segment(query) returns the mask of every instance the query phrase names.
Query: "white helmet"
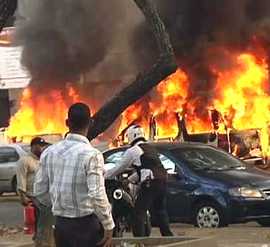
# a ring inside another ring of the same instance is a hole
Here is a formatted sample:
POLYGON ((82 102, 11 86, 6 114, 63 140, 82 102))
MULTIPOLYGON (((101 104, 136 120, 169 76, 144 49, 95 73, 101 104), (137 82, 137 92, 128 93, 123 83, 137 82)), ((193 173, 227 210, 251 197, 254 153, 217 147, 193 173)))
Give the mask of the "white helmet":
POLYGON ((141 138, 145 138, 143 129, 138 125, 131 125, 133 126, 129 127, 126 133, 127 138, 129 143, 130 144, 136 140, 136 139, 141 138))

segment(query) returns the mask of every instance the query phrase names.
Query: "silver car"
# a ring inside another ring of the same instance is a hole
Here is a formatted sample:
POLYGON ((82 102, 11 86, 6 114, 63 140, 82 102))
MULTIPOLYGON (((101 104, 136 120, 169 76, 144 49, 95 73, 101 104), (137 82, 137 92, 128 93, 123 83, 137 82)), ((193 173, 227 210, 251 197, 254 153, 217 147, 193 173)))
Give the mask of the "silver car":
POLYGON ((4 193, 5 192, 16 192, 17 183, 16 174, 16 168, 20 159, 25 155, 27 155, 27 154, 30 149, 29 145, 23 144, 15 144, 1 145, 0 143, 0 195, 4 193))

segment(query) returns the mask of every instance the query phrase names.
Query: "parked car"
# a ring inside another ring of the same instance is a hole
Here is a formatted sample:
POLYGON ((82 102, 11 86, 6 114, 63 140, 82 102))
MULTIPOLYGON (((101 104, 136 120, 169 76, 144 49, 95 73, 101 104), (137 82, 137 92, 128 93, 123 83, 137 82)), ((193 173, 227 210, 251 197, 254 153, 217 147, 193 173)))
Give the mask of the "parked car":
POLYGON ((0 195, 1 195, 5 192, 16 192, 17 183, 16 174, 16 168, 21 157, 27 154, 27 153, 30 149, 29 145, 19 144, 8 144, 6 145, 0 145, 0 195))
MULTIPOLYGON (((156 147, 160 154, 160 158, 165 168, 168 169, 169 176, 168 189, 168 211, 171 222, 176 222, 191 223, 201 228, 206 227, 223 227, 229 224, 256 221, 263 226, 270 226, 270 175, 236 158, 224 151, 204 144, 194 143, 149 143, 156 147)), ((111 167, 118 164, 123 154, 127 147, 121 147, 104 152, 104 157, 106 166, 111 167)))

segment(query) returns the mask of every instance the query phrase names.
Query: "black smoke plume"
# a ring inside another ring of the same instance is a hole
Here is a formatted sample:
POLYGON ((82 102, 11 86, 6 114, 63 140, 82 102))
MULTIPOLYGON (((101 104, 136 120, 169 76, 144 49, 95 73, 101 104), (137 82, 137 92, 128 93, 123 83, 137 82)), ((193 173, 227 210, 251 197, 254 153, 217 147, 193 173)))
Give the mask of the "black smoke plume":
POLYGON ((22 63, 30 72, 34 80, 59 82, 64 81, 73 81, 78 79, 80 74, 88 71, 105 58, 111 43, 111 38, 115 30, 123 15, 123 9, 119 1, 93 0, 56 0, 58 1, 46 0, 39 1, 33 0, 27 1, 28 12, 25 21, 18 25, 17 40, 23 47, 23 52, 22 63))
MULTIPOLYGON (((195 110, 198 117, 203 118, 208 118, 208 112, 204 111, 211 101, 215 93, 215 89, 216 79, 209 66, 213 64, 221 68, 231 68, 233 65, 225 55, 222 48, 226 47, 227 50, 235 50, 244 52, 250 48, 254 35, 264 43, 266 49, 269 49, 270 39, 270 0, 161 0, 156 0, 172 40, 180 67, 188 74, 190 83, 188 100, 196 102, 197 108, 195 110)), ((130 41, 133 48, 136 63, 138 68, 143 69, 153 63, 157 52, 153 40, 146 23, 143 22, 136 27, 130 41)))
MULTIPOLYGON (((97 81, 94 77, 101 78, 104 83, 98 84, 108 99, 113 93, 107 81, 124 79, 118 77, 120 71, 127 71, 133 75, 138 71, 145 70, 155 61, 157 52, 153 37, 133 1, 129 0, 47 0, 40 1, 29 0, 35 3, 27 21, 19 28, 17 39, 23 46, 23 63, 28 69, 35 80, 59 82, 70 80, 76 80, 80 74, 90 71, 90 77, 97 81), (124 48, 123 41, 125 41, 129 44, 124 48), (123 60, 123 48, 125 55, 123 60)), ((216 79, 210 68, 209 64, 214 64, 220 68, 229 68, 235 65, 224 55, 223 48, 245 52, 250 48, 252 38, 256 36, 263 42, 266 48, 270 47, 270 0, 152 0, 156 2, 170 34, 180 67, 189 75, 189 87, 188 100, 194 102, 197 107, 196 112, 199 118, 208 118, 208 111, 204 111, 215 94, 216 79)), ((157 95, 154 90, 145 100, 157 99, 157 95)))

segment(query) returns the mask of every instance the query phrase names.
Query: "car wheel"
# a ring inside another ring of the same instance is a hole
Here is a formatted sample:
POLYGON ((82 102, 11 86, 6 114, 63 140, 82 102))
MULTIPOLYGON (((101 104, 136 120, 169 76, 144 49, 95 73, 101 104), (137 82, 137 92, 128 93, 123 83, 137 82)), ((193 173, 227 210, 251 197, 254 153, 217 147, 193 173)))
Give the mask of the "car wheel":
POLYGON ((221 208, 216 204, 211 202, 205 202, 201 203, 195 208, 194 213, 194 225, 200 228, 214 228, 223 227, 227 225, 225 222, 224 215, 221 208))
POLYGON ((5 192, 0 192, 0 196, 2 196, 4 193, 5 192))
POLYGON ((270 219, 268 218, 264 218, 266 219, 261 219, 257 220, 257 223, 261 225, 263 227, 270 227, 270 219))

